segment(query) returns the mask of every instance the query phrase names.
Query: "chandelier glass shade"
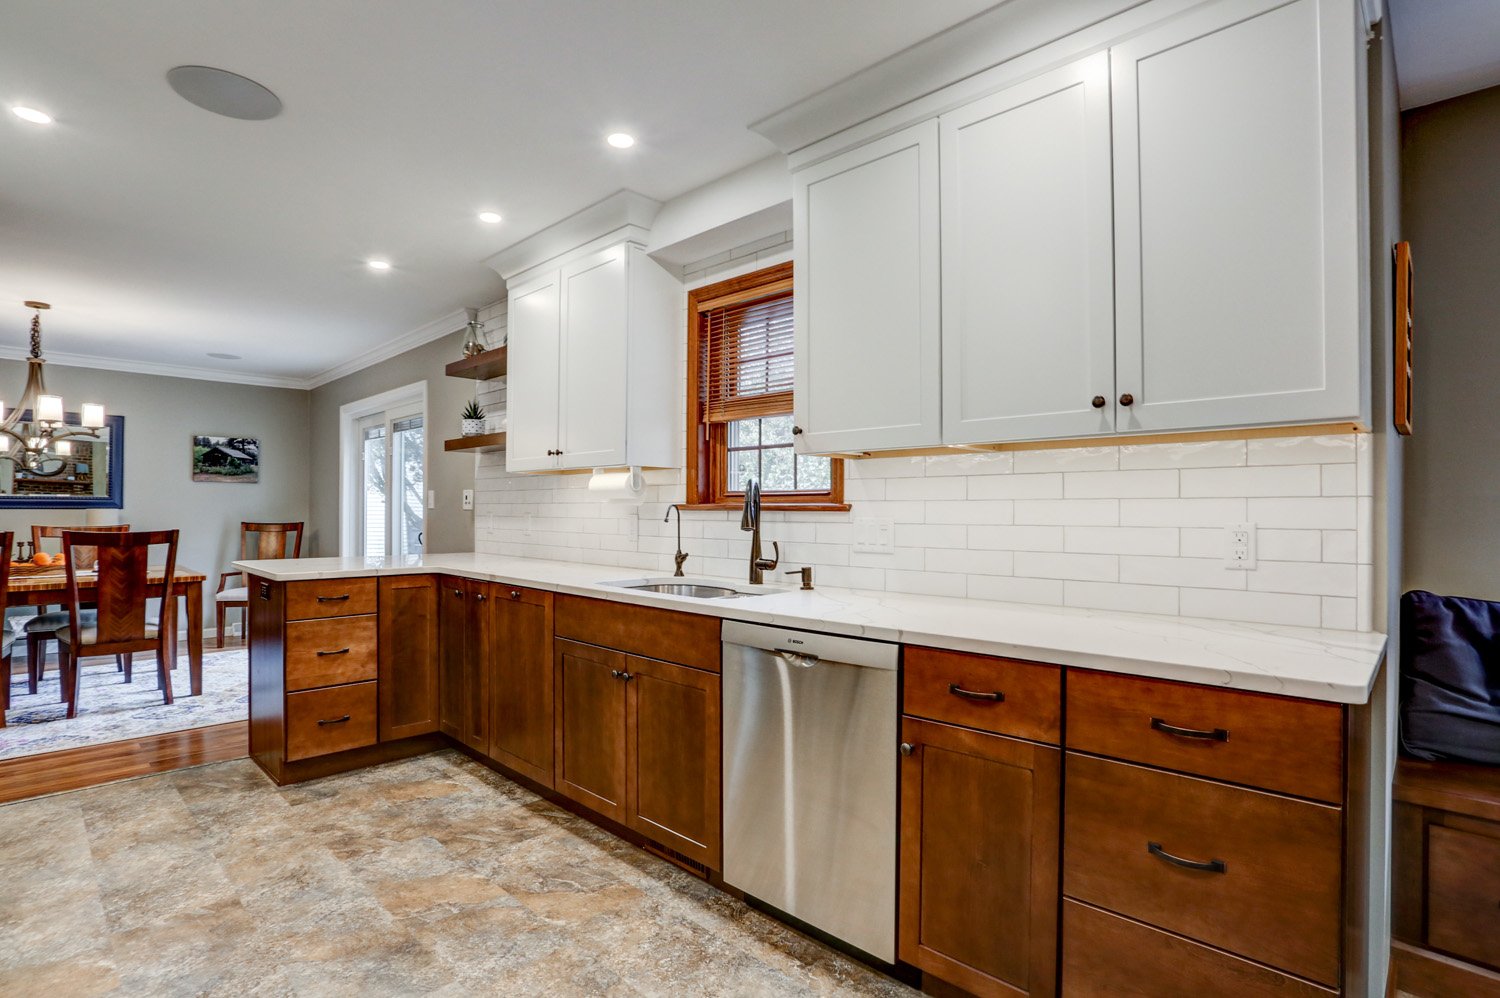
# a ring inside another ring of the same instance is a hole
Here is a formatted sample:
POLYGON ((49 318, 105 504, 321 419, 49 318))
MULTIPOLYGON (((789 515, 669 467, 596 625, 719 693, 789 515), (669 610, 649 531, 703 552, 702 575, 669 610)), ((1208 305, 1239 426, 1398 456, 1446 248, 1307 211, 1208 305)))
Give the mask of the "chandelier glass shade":
POLYGON ((103 405, 90 402, 83 403, 79 412, 78 425, 69 424, 63 398, 47 392, 43 369, 46 361, 42 358, 40 314, 51 306, 44 302, 28 301, 26 307, 35 310, 31 323, 27 378, 20 400, 13 408, 0 401, 0 459, 8 460, 32 476, 48 477, 64 474, 68 469, 74 441, 101 440, 99 430, 105 426, 105 410, 103 405))

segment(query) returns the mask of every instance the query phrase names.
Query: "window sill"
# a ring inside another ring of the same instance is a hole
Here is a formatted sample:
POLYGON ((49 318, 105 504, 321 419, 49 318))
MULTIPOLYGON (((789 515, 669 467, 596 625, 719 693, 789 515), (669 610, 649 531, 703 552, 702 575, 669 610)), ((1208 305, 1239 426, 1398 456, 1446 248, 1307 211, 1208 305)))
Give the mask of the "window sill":
MULTIPOLYGON (((772 502, 762 497, 762 512, 809 512, 813 511, 830 512, 847 512, 853 508, 849 503, 808 503, 772 502)), ((688 511, 701 510, 743 510, 743 501, 734 502, 677 504, 680 509, 688 511)))

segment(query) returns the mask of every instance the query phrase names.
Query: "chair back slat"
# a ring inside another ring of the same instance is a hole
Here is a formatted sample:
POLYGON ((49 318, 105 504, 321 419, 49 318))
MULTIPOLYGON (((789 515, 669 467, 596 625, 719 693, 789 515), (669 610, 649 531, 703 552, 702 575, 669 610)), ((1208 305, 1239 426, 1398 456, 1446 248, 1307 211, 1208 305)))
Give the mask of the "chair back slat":
MULTIPOLYGON (((55 539, 60 541, 65 531, 72 530, 84 530, 92 532, 129 532, 131 528, 129 524, 76 527, 53 525, 35 525, 31 527, 33 553, 41 551, 43 539, 55 539)), ((80 567, 86 569, 93 567, 95 555, 93 547, 80 547, 76 555, 80 560, 80 567)), ((58 550, 62 550, 61 542, 58 550)))
POLYGON ((97 549, 97 572, 96 591, 92 599, 97 608, 97 644, 146 640, 147 601, 154 598, 162 600, 157 609, 155 625, 160 629, 166 615, 171 579, 175 571, 178 531, 98 532, 66 530, 63 535, 70 600, 69 608, 75 648, 79 643, 79 606, 76 553, 81 548, 91 546, 97 549), (149 581, 150 555, 152 546, 165 546, 164 581, 153 584, 149 581))
POLYGON ((14 548, 14 531, 0 531, 0 607, 4 607, 7 603, 12 563, 12 555, 14 548))
POLYGON ((241 558, 245 560, 269 560, 300 557, 300 548, 304 524, 300 521, 283 523, 263 523, 241 522, 241 558))

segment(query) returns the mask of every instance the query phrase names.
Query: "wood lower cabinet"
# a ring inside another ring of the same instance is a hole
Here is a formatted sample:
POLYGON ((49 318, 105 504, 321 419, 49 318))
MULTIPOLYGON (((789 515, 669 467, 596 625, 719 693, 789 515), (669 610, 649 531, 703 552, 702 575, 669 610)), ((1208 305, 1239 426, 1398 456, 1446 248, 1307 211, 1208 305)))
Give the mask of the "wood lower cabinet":
POLYGON ((978 996, 1056 994, 1060 769, 1060 749, 907 716, 902 723, 903 744, 901 794, 899 958, 978 996))
POLYGON ((379 580, 379 598, 382 611, 379 617, 379 737, 382 742, 437 732, 439 728, 439 587, 437 578, 423 575, 386 577, 379 580))
POLYGON ((490 583, 444 577, 440 580, 440 731, 481 753, 489 750, 489 707, 487 658, 490 652, 490 583))
POLYGON ((489 616, 491 647, 488 652, 489 724, 489 756, 496 761, 550 788, 554 783, 554 729, 553 594, 508 586, 493 586, 491 592, 489 616))
POLYGON ((715 674, 559 638, 554 650, 556 695, 555 789, 572 799, 693 860, 716 870, 720 865, 720 678, 715 674))

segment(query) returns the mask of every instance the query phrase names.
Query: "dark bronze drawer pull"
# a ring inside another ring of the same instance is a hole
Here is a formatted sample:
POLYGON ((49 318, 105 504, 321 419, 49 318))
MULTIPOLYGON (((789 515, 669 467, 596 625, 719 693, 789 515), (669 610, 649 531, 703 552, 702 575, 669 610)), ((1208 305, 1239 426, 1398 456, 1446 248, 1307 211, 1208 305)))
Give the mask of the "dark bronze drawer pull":
POLYGON ((317 722, 319 726, 331 725, 344 723, 351 720, 351 716, 347 714, 339 718, 333 719, 321 719, 317 722))
POLYGON ((1159 718, 1153 717, 1150 722, 1150 728, 1171 735, 1187 738, 1218 741, 1222 742, 1227 740, 1229 733, 1226 729, 1219 728, 1211 729, 1194 729, 1175 726, 1168 723, 1159 718))
POLYGON ((322 657, 343 655, 349 653, 351 649, 347 647, 342 649, 331 651, 318 651, 317 656, 322 657))
POLYGON ((318 603, 344 602, 351 598, 350 593, 337 596, 319 596, 316 598, 318 603))
POLYGON ((961 698, 974 701, 997 702, 1004 702, 1005 696, 1002 691, 986 692, 977 692, 964 689, 955 683, 951 683, 948 689, 949 693, 961 698))
POLYGON ((611 670, 611 676, 628 682, 635 677, 627 671, 615 670, 611 670))
POLYGON ((1179 857, 1166 852, 1158 842, 1148 842, 1148 853, 1164 861, 1184 868, 1221 874, 1227 872, 1227 866, 1224 861, 1216 859, 1205 862, 1194 861, 1179 857))

